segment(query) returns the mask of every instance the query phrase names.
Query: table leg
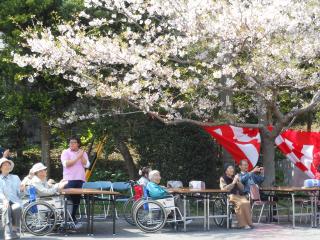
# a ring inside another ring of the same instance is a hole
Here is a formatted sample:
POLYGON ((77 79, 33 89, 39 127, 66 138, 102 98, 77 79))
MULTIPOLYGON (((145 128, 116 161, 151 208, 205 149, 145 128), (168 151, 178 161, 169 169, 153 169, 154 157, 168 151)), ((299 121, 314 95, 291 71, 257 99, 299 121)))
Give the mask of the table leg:
POLYGON ((68 221, 67 217, 68 219, 67 208, 67 202, 68 204, 67 199, 67 198, 68 197, 64 196, 64 233, 66 237, 67 235, 67 219, 68 221))
POLYGON ((94 217, 94 196, 92 196, 90 197, 91 201, 91 211, 90 209, 91 213, 91 229, 90 232, 92 237, 93 235, 93 231, 94 217))
POLYGON ((207 212, 207 206, 206 208, 207 204, 207 199, 205 195, 204 200, 204 232, 207 228, 207 215, 206 210, 207 212))
POLYGON ((115 203, 116 201, 114 196, 112 196, 111 199, 112 199, 113 211, 113 235, 115 235, 115 225, 116 217, 115 210, 116 208, 115 203))
POLYGON ((293 193, 291 194, 292 198, 292 225, 294 229, 295 227, 295 194, 293 193))
POLYGON ((312 215, 311 226, 312 228, 316 228, 317 226, 317 195, 316 193, 312 193, 311 202, 311 207, 312 215))
POLYGON ((87 217, 87 235, 90 236, 90 222, 91 214, 90 209, 91 211, 90 206, 90 199, 88 195, 86 197, 87 217))
POLYGON ((184 211, 183 216, 184 214, 183 218, 184 230, 186 233, 186 195, 183 195, 183 207, 184 211))
POLYGON ((229 200, 227 195, 226 196, 227 213, 227 229, 231 228, 230 227, 230 205, 229 200))
POLYGON ((210 228, 210 197, 208 194, 207 199, 207 230, 211 229, 210 228))
MULTIPOLYGON (((273 214, 273 205, 271 204, 269 204, 269 220, 268 218, 270 224, 271 222, 272 224, 273 214)), ((268 201, 271 202, 273 201, 273 198, 270 193, 268 196, 268 201)), ((277 217, 279 217, 278 215, 277 217)))

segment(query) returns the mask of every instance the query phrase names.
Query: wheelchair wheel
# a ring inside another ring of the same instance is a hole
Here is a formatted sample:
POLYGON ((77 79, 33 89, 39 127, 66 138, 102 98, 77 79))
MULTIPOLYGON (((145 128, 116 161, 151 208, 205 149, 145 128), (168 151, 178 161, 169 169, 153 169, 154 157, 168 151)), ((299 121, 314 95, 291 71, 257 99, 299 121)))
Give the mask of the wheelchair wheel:
MULTIPOLYGON (((226 204, 224 200, 221 198, 217 198, 219 199, 214 200, 212 208, 212 214, 215 215, 225 215, 227 212, 226 204)), ((215 224, 220 227, 222 227, 224 224, 226 219, 221 217, 217 217, 217 218, 214 217, 213 219, 215 224)))
POLYGON ((137 204, 136 203, 133 211, 133 215, 136 226, 137 226, 143 231, 149 233, 153 233, 158 231, 162 229, 166 223, 167 218, 167 214, 166 210, 161 203, 158 202, 153 200, 141 200, 137 204))
POLYGON ((136 202, 134 198, 135 197, 130 197, 132 198, 129 198, 127 202, 126 201, 123 207, 123 211, 124 219, 131 225, 135 226, 135 224, 132 213, 133 207, 135 202, 136 202))
POLYGON ((56 225, 57 217, 56 213, 53 207, 49 204, 45 202, 38 202, 37 201, 29 204, 24 210, 22 218, 23 222, 23 225, 26 230, 32 234, 38 236, 42 236, 51 233, 56 225))

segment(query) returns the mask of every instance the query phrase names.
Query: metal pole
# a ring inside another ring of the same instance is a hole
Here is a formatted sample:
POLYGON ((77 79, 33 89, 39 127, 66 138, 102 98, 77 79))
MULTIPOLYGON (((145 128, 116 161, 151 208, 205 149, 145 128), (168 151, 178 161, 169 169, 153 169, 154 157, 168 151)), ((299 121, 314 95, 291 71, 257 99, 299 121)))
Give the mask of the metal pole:
POLYGON ((294 229, 295 227, 295 195, 294 197, 295 193, 291 193, 292 199, 292 223, 294 229))
POLYGON ((183 218, 184 230, 186 233, 186 195, 183 195, 183 202, 184 216, 183 218))
POLYGON ((226 196, 227 210, 227 229, 231 228, 230 227, 230 214, 229 209, 230 205, 229 207, 229 201, 227 193, 225 196, 226 196))

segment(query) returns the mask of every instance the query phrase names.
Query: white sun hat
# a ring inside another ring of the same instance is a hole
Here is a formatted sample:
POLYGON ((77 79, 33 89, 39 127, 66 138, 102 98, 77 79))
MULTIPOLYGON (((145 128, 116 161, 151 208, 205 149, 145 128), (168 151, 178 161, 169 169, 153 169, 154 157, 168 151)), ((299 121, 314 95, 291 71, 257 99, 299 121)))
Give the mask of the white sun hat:
POLYGON ((44 164, 40 162, 35 164, 34 164, 32 168, 31 169, 32 173, 34 173, 34 174, 38 172, 39 171, 47 169, 48 168, 44 165, 42 165, 44 164))
POLYGON ((4 162, 9 162, 11 166, 10 168, 10 172, 13 170, 14 166, 14 162, 6 158, 1 158, 0 161, 0 168, 4 162))

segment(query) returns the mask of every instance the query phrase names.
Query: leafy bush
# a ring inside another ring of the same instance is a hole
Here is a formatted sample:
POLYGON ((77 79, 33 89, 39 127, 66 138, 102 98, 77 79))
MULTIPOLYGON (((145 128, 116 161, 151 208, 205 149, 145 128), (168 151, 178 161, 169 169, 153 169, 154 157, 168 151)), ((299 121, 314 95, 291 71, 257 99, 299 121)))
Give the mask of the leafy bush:
POLYGON ((212 138, 202 129, 196 126, 187 124, 183 124, 176 126, 166 126, 155 121, 151 121, 144 127, 137 128, 132 140, 141 158, 139 161, 139 166, 149 166, 160 171, 163 184, 170 180, 181 180, 186 187, 190 180, 198 180, 205 181, 208 187, 217 187, 218 179, 221 173, 219 166, 218 147, 212 138))

